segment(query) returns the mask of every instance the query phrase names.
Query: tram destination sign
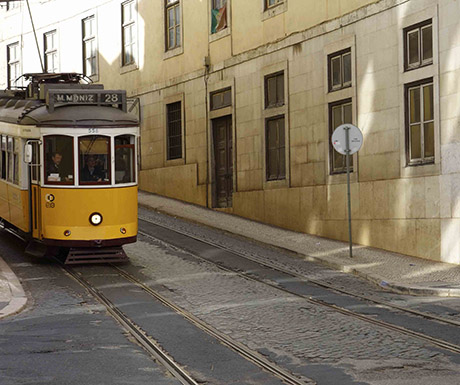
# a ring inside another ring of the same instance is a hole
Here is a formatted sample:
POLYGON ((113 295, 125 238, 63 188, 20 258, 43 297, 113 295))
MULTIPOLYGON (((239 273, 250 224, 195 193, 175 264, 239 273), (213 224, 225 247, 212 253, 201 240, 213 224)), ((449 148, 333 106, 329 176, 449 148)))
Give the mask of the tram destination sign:
POLYGON ((126 91, 118 90, 87 90, 51 89, 48 91, 47 104, 50 112, 54 111, 55 106, 59 104, 97 105, 115 105, 124 110, 126 109, 126 91))

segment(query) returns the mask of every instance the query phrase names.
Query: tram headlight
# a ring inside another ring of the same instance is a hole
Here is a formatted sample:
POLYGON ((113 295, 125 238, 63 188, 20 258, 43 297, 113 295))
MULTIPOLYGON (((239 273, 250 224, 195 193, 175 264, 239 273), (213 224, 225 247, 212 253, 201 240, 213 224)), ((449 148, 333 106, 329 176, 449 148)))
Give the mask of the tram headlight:
POLYGON ((90 215, 89 220, 92 225, 97 226, 101 223, 102 223, 103 218, 101 214, 96 212, 90 215))

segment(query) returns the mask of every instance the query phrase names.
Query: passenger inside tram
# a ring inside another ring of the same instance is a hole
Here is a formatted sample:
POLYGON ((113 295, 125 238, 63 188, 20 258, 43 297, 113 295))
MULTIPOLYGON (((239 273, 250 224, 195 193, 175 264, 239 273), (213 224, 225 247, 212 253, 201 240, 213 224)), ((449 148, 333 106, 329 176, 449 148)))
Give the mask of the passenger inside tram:
POLYGON ((84 182, 101 182, 105 178, 105 174, 100 165, 97 161, 96 157, 92 155, 88 155, 86 159, 85 165, 81 171, 81 180, 84 182))

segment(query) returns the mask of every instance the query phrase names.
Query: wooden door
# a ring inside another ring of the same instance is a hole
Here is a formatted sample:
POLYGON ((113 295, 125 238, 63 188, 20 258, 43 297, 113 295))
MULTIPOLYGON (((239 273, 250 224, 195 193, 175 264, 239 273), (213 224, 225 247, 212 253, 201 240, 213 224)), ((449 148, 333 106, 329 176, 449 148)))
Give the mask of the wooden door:
POLYGON ((232 116, 228 116, 212 120, 214 146, 215 168, 215 180, 216 184, 215 191, 215 202, 217 207, 232 207, 233 179, 233 159, 232 136, 232 116))

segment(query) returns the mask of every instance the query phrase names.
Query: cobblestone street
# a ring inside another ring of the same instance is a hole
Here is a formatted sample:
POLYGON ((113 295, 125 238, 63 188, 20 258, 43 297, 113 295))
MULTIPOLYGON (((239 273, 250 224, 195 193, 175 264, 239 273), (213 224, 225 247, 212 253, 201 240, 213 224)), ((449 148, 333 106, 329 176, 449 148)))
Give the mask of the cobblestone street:
MULTIPOLYGON (((441 375, 443 384, 456 384, 459 373, 458 358, 413 338, 370 325, 363 321, 314 305, 261 283, 252 281, 233 273, 224 271, 212 264, 195 259, 193 255, 161 241, 141 237, 137 245, 126 248, 134 265, 143 266, 141 272, 151 279, 150 283, 163 287, 162 293, 173 301, 213 326, 255 350, 262 352, 273 360, 284 365, 294 372, 310 377, 312 372, 317 374, 318 384, 329 384, 346 383, 399 384, 422 383, 425 376, 430 376, 432 382, 441 375)), ((286 259, 282 252, 272 249, 267 255, 257 254, 264 250, 260 246, 226 236, 204 228, 201 237, 213 237, 213 242, 234 243, 234 248, 244 248, 246 253, 262 258, 268 258, 282 264, 290 264, 295 269, 298 261, 286 259)), ((378 294, 383 297, 404 300, 395 294, 390 295, 357 278, 341 274, 340 284, 354 291, 378 294)), ((319 266, 304 263, 300 270, 310 276, 333 279, 339 274, 319 266)), ((168 217, 145 211, 141 214, 160 221, 168 221, 168 217)), ((196 225, 178 224, 178 220, 170 219, 170 224, 184 228, 189 226, 191 231, 200 232, 196 225)), ((452 306, 458 306, 458 301, 452 300, 452 306)))

